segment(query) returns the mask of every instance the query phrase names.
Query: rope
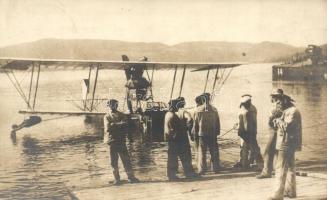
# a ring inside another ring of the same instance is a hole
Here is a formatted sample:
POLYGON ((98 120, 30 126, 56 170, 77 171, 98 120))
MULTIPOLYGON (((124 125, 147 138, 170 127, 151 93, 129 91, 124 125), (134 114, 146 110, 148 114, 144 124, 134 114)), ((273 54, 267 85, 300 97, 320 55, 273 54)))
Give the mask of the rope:
POLYGON ((217 138, 221 138, 232 131, 235 130, 234 127, 232 128, 224 133, 224 134, 218 136, 217 138))

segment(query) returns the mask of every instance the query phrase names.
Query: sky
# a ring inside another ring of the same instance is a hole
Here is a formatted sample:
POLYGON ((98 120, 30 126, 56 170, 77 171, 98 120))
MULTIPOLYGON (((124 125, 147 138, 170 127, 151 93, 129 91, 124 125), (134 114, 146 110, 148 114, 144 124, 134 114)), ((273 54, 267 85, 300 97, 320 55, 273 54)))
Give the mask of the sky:
POLYGON ((221 41, 258 43, 264 41, 280 42, 296 46, 305 46, 309 44, 327 44, 327 0, 313 0, 309 1, 299 0, 201 0, 123 0, 0 0, 0 47, 47 38, 72 39, 99 39, 118 40, 138 42, 159 42, 172 45, 183 42, 194 41, 221 41))

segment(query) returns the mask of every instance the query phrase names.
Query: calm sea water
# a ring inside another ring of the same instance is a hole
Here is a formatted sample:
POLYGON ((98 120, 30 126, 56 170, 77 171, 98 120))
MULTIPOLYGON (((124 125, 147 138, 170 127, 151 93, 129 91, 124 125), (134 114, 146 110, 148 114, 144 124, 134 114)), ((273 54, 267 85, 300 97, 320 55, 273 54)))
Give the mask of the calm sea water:
MULTIPOLYGON (((43 122, 33 127, 19 131, 16 138, 10 138, 11 125, 22 121, 25 118, 16 112, 26 107, 4 74, 0 74, 0 91, 2 95, 0 101, 0 199, 70 199, 71 191, 106 186, 112 178, 109 162, 107 145, 102 143, 102 137, 93 129, 84 125, 84 117, 67 117, 49 116, 43 117, 43 122)), ((237 116, 240 96, 245 93, 253 95, 253 103, 258 108, 259 144, 263 150, 267 135, 267 119, 270 107, 270 100, 269 95, 273 87, 279 87, 294 98, 303 118, 303 151, 297 154, 298 167, 306 170, 326 172, 327 160, 327 152, 325 147, 327 122, 327 85, 323 83, 313 83, 271 82, 271 64, 254 64, 235 68, 227 81, 216 94, 214 102, 219 111, 222 125, 222 133, 230 129, 237 120, 237 116)), ((74 104, 80 104, 80 101, 66 101, 81 99, 81 79, 87 78, 87 70, 85 71, 45 71, 41 73, 40 80, 41 85, 38 92, 37 109, 44 110, 78 110, 74 104)), ((136 173, 141 179, 154 180, 165 176, 167 147, 165 143, 141 143, 137 138, 134 143, 129 145, 136 173)), ((123 101, 124 95, 124 74, 120 71, 103 70, 100 74, 96 98, 116 98, 123 101)), ((196 73, 187 72, 182 93, 187 102, 187 107, 194 107, 194 97, 203 92, 206 72, 196 73)), ((168 102, 173 76, 173 71, 155 71, 154 76, 154 96, 156 100, 168 102)), ((230 132, 220 140, 222 161, 225 167, 238 160, 238 139, 235 132, 230 132)), ((27 92, 29 75, 23 72, 15 75, 27 92)), ((210 77, 207 90, 212 91, 213 77, 210 77)), ((104 104, 100 103, 97 109, 102 112, 105 108, 104 104)), ((177 82, 174 95, 178 95, 179 82, 177 82)), ((181 79, 181 71, 178 72, 177 81, 181 79)), ((124 109, 122 103, 119 109, 124 109)), ((122 171, 122 178, 126 178, 122 171)))

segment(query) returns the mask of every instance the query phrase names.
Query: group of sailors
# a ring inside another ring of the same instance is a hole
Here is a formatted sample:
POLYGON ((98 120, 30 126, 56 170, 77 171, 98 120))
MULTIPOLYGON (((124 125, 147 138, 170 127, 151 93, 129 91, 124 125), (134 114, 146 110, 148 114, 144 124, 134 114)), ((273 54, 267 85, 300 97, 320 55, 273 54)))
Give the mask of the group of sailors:
MULTIPOLYGON (((277 161, 275 166, 276 188, 274 193, 270 200, 281 200, 286 196, 292 198, 296 197, 295 164, 295 151, 301 150, 302 136, 301 117, 300 113, 293 103, 294 101, 291 97, 285 94, 282 89, 278 89, 271 93, 272 108, 268 123, 270 128, 269 137, 264 153, 263 158, 260 152, 260 148, 257 141, 257 110, 251 101, 251 95, 246 94, 241 97, 240 108, 238 123, 233 127, 238 131, 238 135, 241 139, 240 159, 233 167, 249 170, 251 164, 258 165, 262 172, 255 177, 259 179, 272 177, 274 156, 277 161)), ((213 173, 219 173, 222 169, 220 164, 219 147, 217 140, 220 133, 220 121, 217 109, 210 102, 210 93, 204 93, 195 98, 196 107, 192 115, 184 108, 185 104, 185 99, 181 97, 169 101, 169 109, 165 116, 164 127, 165 138, 168 143, 167 176, 169 181, 175 181, 181 178, 177 177, 178 159, 181 161, 184 172, 185 178, 196 178, 205 174, 207 170, 207 151, 210 152, 213 173), (193 141, 196 151, 197 172, 193 167, 192 162, 191 146, 189 139, 193 141)), ((135 183, 140 181, 134 175, 125 141, 124 133, 130 132, 127 129, 128 120, 126 115, 117 110, 118 105, 118 101, 113 99, 108 102, 110 110, 105 117, 105 141, 109 144, 111 165, 115 179, 113 185, 119 185, 120 181, 118 165, 118 157, 120 157, 128 177, 128 182, 135 183)))

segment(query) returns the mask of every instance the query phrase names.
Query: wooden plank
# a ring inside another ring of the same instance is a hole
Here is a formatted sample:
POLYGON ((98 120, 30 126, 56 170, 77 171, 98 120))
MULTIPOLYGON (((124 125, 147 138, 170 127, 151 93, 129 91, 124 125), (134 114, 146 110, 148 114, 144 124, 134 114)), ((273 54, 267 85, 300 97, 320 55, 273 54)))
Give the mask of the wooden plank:
MULTIPOLYGON (((248 199, 255 200, 260 200, 265 199, 273 193, 275 179, 256 179, 252 173, 235 173, 234 175, 230 174, 208 175, 200 179, 194 181, 180 182, 169 182, 161 180, 147 182, 145 179, 143 183, 135 184, 124 184, 120 186, 110 186, 102 188, 82 190, 73 192, 79 200, 93 200, 102 199, 111 200, 118 199, 123 200, 127 199, 158 200, 164 199, 177 200, 182 199, 193 200, 202 199, 200 200, 213 199, 246 200, 248 199)), ((326 179, 322 179, 309 177, 297 177, 297 185, 298 199, 305 200, 327 198, 327 183, 326 179)))

